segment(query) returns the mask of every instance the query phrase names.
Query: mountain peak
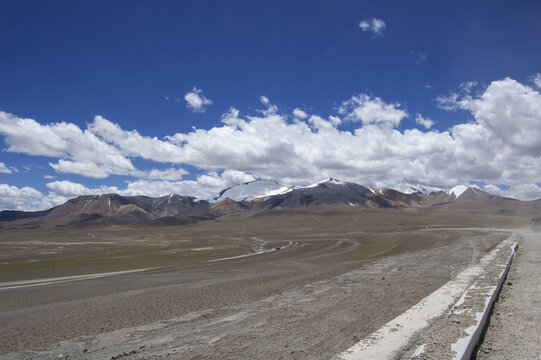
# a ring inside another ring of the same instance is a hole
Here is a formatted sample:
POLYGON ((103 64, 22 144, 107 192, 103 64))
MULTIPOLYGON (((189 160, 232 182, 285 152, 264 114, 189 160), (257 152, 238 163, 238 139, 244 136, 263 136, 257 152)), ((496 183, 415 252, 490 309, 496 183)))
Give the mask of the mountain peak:
POLYGON ((328 184, 343 185, 347 183, 331 177, 321 181, 317 182, 313 184, 306 186, 308 188, 316 187, 322 184, 328 184))
POLYGON ((456 196, 455 197, 455 199, 457 199, 470 187, 463 185, 458 185, 454 187, 448 190, 447 189, 447 194, 456 196))
POLYGON ((241 211, 246 208, 246 207, 242 205, 238 202, 229 198, 230 197, 226 197, 211 207, 214 210, 224 213, 228 213, 241 211))
POLYGON ((331 177, 324 181, 328 183, 339 184, 343 184, 345 183, 337 179, 331 177))

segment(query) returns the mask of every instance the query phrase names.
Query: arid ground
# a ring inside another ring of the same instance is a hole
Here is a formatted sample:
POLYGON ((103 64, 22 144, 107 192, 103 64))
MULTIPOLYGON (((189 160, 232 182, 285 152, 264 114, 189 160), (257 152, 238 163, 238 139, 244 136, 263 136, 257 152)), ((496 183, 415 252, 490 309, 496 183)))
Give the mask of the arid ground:
POLYGON ((529 219, 524 216, 464 211, 416 211, 344 209, 313 209, 234 214, 196 225, 168 227, 102 227, 62 228, 51 230, 5 230, 0 235, 0 357, 19 359, 64 357, 106 359, 114 358, 243 359, 328 359, 346 349, 429 294, 486 253, 507 236, 504 231, 464 230, 469 227, 526 227, 529 219), (107 276, 65 278, 72 276, 120 271, 107 276))

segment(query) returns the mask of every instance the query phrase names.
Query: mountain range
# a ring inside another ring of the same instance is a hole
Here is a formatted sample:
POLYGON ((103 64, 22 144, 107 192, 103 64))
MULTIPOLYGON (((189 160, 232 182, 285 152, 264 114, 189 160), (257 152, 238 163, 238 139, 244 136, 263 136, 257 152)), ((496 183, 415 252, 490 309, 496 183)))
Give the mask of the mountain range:
POLYGON ((212 220, 227 214, 248 211, 266 211, 295 208, 344 207, 366 208, 383 208, 412 211, 445 207, 457 209, 479 209, 491 207, 500 212, 515 211, 519 204, 521 208, 528 207, 535 213, 541 206, 541 200, 526 202, 489 194, 477 188, 459 185, 447 190, 424 186, 413 186, 410 193, 405 193, 389 188, 373 188, 331 178, 308 186, 286 187, 273 180, 257 180, 237 185, 224 190, 207 200, 198 200, 192 196, 184 196, 173 194, 157 198, 142 196, 121 196, 117 194, 87 195, 71 199, 65 203, 47 210, 31 212, 7 210, 0 212, 0 228, 47 228, 61 226, 109 225, 120 224, 143 223, 154 226, 190 224, 206 220, 212 220))

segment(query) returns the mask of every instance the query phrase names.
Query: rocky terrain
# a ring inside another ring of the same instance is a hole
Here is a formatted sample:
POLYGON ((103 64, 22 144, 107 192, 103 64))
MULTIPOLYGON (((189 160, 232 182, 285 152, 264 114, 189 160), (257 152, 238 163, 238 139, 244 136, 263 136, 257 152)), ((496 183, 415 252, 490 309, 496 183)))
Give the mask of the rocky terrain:
POLYGON ((464 269, 474 264, 507 236, 491 228, 525 229, 541 212, 541 201, 525 202, 491 195, 474 188, 458 187, 448 190, 418 191, 408 194, 391 189, 377 189, 331 179, 309 186, 287 189, 256 182, 239 185, 243 190, 227 189, 222 195, 239 195, 208 201, 173 194, 159 198, 125 197, 113 194, 78 197, 52 209, 34 213, 5 211, 0 214, 0 358, 12 359, 57 358, 83 359, 146 358, 202 359, 206 358, 327 359, 345 350, 422 299, 464 269))
POLYGON ((403 193, 389 188, 371 188, 349 182, 344 182, 332 178, 307 186, 287 188, 272 180, 258 180, 225 189, 209 200, 198 200, 194 197, 172 194, 157 198, 142 196, 123 196, 111 194, 80 196, 52 209, 34 212, 12 211, 7 210, 0 212, 0 228, 48 228, 60 226, 78 226, 126 224, 143 223, 154 226, 167 226, 188 224, 206 220, 213 220, 223 215, 237 212, 303 208, 348 207, 372 209, 383 208, 411 211, 422 209, 448 207, 456 209, 480 209, 487 208, 504 213, 531 213, 533 217, 538 216, 541 205, 541 200, 525 202, 488 194, 474 187, 458 186, 445 191, 440 189, 419 187, 412 189, 413 193, 403 193))

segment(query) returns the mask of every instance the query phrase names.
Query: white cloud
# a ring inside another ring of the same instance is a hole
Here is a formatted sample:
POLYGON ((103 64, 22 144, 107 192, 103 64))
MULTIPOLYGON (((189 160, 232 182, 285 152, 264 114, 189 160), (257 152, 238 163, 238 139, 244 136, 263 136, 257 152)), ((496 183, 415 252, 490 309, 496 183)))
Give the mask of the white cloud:
POLYGON ((425 129, 429 129, 434 125, 434 121, 431 119, 427 117, 423 117, 421 114, 417 114, 416 119, 415 118, 416 123, 422 125, 425 129))
POLYGON ((537 89, 541 89, 541 73, 536 73, 535 75, 531 76, 531 79, 534 85, 537 89))
POLYGON ((58 173, 62 173, 75 174, 90 178, 103 179, 109 177, 109 175, 114 174, 127 175, 130 171, 120 171, 109 166, 102 164, 98 164, 94 162, 82 161, 77 161, 65 160, 61 159, 56 163, 49 162, 49 165, 58 173))
POLYGON ((329 115, 329 120, 335 127, 341 124, 342 124, 342 120, 337 116, 335 116, 331 115, 330 117, 329 115))
POLYGON ((400 105, 399 103, 393 104, 388 104, 378 97, 372 97, 366 94, 361 94, 358 96, 354 96, 349 100, 342 103, 338 110, 341 115, 345 115, 344 119, 351 121, 360 121, 364 124, 386 124, 397 127, 402 119, 408 116, 407 112, 405 110, 399 109, 400 105))
POLYGON ((493 81, 483 93, 475 97, 470 95, 472 88, 477 84, 473 82, 462 84, 462 92, 453 94, 453 107, 470 111, 478 123, 491 130, 492 134, 508 146, 516 151, 524 152, 530 155, 539 155, 541 150, 541 129, 539 125, 541 117, 541 94, 537 91, 510 78, 497 81, 493 81))
MULTIPOLYGON (((419 114, 414 118, 424 129, 397 130, 399 123, 409 114, 399 104, 386 102, 380 98, 362 94, 343 102, 337 114, 325 118, 315 114, 303 119, 298 117, 292 123, 290 112, 282 114, 268 102, 264 104, 273 111, 260 111, 258 116, 243 116, 234 107, 222 116, 222 124, 208 129, 194 129, 190 132, 173 134, 162 139, 145 136, 134 130, 126 130, 102 117, 97 116, 84 132, 75 125, 66 123, 42 125, 30 119, 23 119, 0 112, 0 134, 4 135, 8 151, 52 157, 51 166, 59 172, 77 173, 89 177, 103 177, 113 174, 131 175, 139 178, 116 190, 123 194, 143 194, 159 196, 172 192, 202 196, 232 185, 259 177, 275 179, 287 185, 304 184, 330 177, 376 186, 398 186, 402 184, 425 184, 444 188, 472 181, 508 185, 516 196, 535 196, 537 189, 530 186, 541 182, 541 129, 538 124, 541 117, 541 95, 537 91, 510 78, 491 82, 485 89, 476 89, 474 83, 465 83, 457 91, 450 108, 468 111, 472 117, 444 131, 430 130, 434 121, 419 114), (186 171, 177 166, 142 171, 137 169, 130 162, 135 157, 162 163, 195 166, 205 172, 194 180, 183 180, 186 171), (339 129, 342 120, 350 122, 349 130, 339 129), (109 156, 96 156, 93 146, 109 156)), ((67 193, 52 187, 45 201, 54 203, 67 193)))
POLYGON ((63 196, 70 198, 82 195, 89 195, 101 193, 108 193, 118 191, 117 187, 108 187, 104 186, 99 188, 94 189, 90 189, 81 184, 65 180, 60 181, 56 181, 47 183, 46 186, 53 191, 58 195, 63 196))
POLYGON ((312 128, 319 131, 323 131, 333 129, 335 125, 334 126, 335 123, 326 120, 316 115, 312 115, 308 120, 309 125, 310 124, 312 128))
POLYGON ((482 189, 492 194, 522 200, 541 199, 541 187, 536 184, 528 183, 527 184, 523 184, 512 186, 506 189, 503 189, 495 185, 491 184, 485 184, 482 189))
POLYGON ((260 98, 260 102, 267 107, 265 110, 259 110, 260 113, 264 115, 274 114, 277 113, 278 109, 279 108, 275 105, 271 104, 269 98, 265 96, 261 96, 260 98))
POLYGON ((205 106, 211 105, 214 102, 211 100, 206 98, 203 94, 202 90, 194 87, 191 92, 186 93, 184 99, 186 100, 188 108, 195 112, 205 112, 206 110, 205 106))
POLYGON ((157 169, 153 169, 146 171, 140 171, 140 170, 130 173, 131 176, 137 177, 145 179, 156 180, 166 180, 170 181, 179 180, 189 172, 181 168, 167 168, 169 169, 161 170, 157 169))
POLYGON ((29 187, 24 187, 20 188, 6 184, 0 184, 0 210, 26 210, 32 208, 42 208, 40 201, 43 196, 40 192, 33 188, 29 187))
POLYGON ((477 86, 477 82, 473 81, 461 83, 456 91, 451 92, 447 95, 441 95, 436 98, 436 104, 441 108, 448 111, 462 109, 467 109, 469 101, 472 99, 472 90, 477 86))
POLYGON ((459 94, 455 93, 451 93, 448 95, 442 95, 437 97, 436 99, 436 103, 438 107, 444 110, 450 111, 459 109, 460 107, 458 104, 459 94))
POLYGON ((260 102, 265 105, 269 105, 270 101, 268 97, 264 96, 260 96, 260 102))
POLYGON ((539 155, 541 151, 541 93, 523 85, 514 80, 508 78, 501 81, 493 81, 480 98, 471 101, 468 107, 475 117, 477 121, 489 129, 507 145, 531 155, 539 155))
POLYGON ((11 174, 13 171, 9 168, 2 162, 0 162, 0 173, 7 174, 11 174))
MULTIPOLYGON (((363 126, 352 132, 339 130, 330 122, 316 115, 289 125, 284 117, 278 114, 240 119, 238 112, 234 114, 235 121, 207 130, 197 130, 188 134, 177 134, 167 139, 182 145, 185 154, 190 154, 182 160, 206 168, 226 168, 252 172, 262 176, 275 178, 286 183, 304 183, 327 176, 332 176, 368 184, 380 184, 388 186, 406 180, 412 183, 430 184, 443 187, 475 180, 493 181, 498 178, 502 183, 517 184, 520 178, 535 182, 541 180, 538 170, 541 164, 538 158, 520 151, 524 144, 513 143, 499 136, 487 118, 487 112, 493 97, 510 108, 507 113, 514 114, 514 108, 531 109, 531 113, 513 117, 521 124, 529 124, 538 112, 535 104, 539 103, 537 98, 523 89, 518 97, 524 96, 523 101, 532 101, 526 105, 511 96, 512 84, 503 80, 505 91, 496 97, 497 81, 477 96, 457 97, 457 104, 472 112, 477 122, 460 124, 447 131, 432 131, 428 133, 417 130, 396 131, 392 129, 408 114, 397 104, 388 104, 379 99, 363 95, 347 100, 339 110, 346 120, 362 122, 363 126)), ((416 120, 428 128, 431 120, 419 115, 416 120)), ((462 86, 466 94, 471 93, 473 84, 469 83, 462 86)), ((501 114, 496 123, 504 122, 505 114, 501 114)))
POLYGON ((251 174, 240 171, 232 170, 225 170, 221 175, 221 177, 225 183, 229 186, 240 184, 247 182, 254 181, 256 178, 251 174))
POLYGON ((0 111, 0 134, 4 135, 4 141, 8 146, 7 151, 32 155, 53 157, 62 159, 56 164, 50 163, 56 171, 76 173, 97 178, 103 178, 113 173, 124 174, 135 169, 130 160, 123 155, 118 148, 104 141, 89 129, 82 131, 77 125, 65 122, 42 125, 32 119, 20 118, 14 115, 0 111))
POLYGON ((182 155, 179 147, 166 141, 161 140, 155 137, 149 137, 140 135, 136 130, 127 131, 122 129, 119 125, 115 124, 101 116, 96 116, 93 123, 89 124, 89 131, 98 136, 105 142, 114 146, 122 155, 127 156, 141 157, 142 159, 164 162, 179 163, 179 157, 182 155))
POLYGON ((306 119, 308 116, 308 114, 304 111, 298 108, 295 108, 292 113, 293 113, 293 116, 300 119, 306 119))
POLYGON ((359 24, 359 26, 363 32, 368 32, 366 31, 372 32, 374 36, 382 36, 384 31, 386 27, 386 23, 383 20, 375 18, 370 18, 372 19, 366 19, 362 20, 359 24))

